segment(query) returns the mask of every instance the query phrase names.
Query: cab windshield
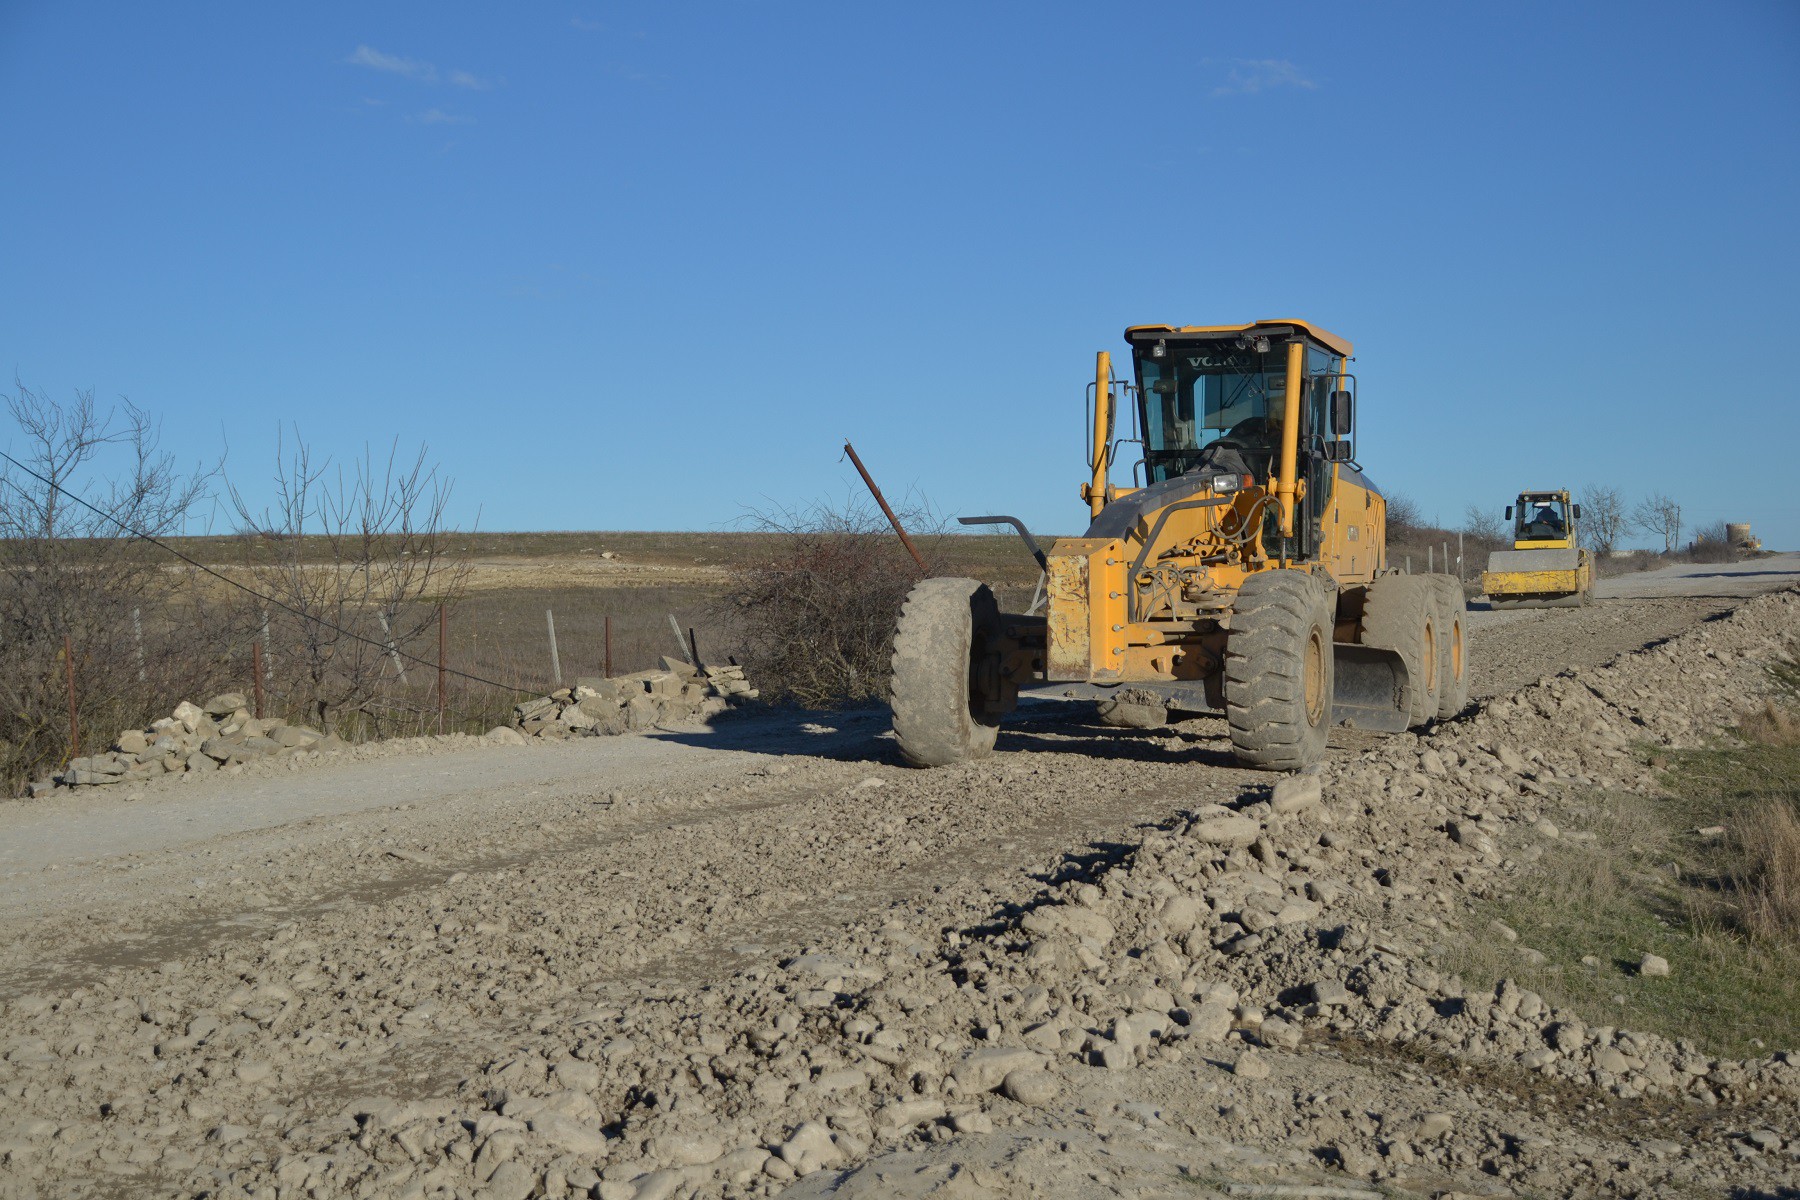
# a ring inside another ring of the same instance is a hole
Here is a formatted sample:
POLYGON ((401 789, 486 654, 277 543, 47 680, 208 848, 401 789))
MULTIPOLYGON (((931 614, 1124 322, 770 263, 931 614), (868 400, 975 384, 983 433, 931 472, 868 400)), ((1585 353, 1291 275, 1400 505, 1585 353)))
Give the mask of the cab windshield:
POLYGON ((1270 459, 1277 453, 1285 389, 1286 348, 1278 343, 1262 354, 1226 341, 1166 346, 1160 359, 1146 346, 1137 353, 1148 481, 1154 483, 1173 478, 1202 465, 1213 465, 1229 450, 1243 459, 1242 468, 1266 479, 1270 459))
POLYGON ((1552 540, 1566 538, 1568 528, 1565 504, 1559 497, 1536 497, 1521 495, 1515 510, 1515 540, 1552 540))

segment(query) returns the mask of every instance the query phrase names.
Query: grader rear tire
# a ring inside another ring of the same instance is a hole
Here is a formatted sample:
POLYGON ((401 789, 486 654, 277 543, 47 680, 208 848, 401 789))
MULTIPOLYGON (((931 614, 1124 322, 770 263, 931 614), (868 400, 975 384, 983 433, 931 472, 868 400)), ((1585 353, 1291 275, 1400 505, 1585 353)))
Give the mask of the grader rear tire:
POLYGON ((1324 588, 1305 571, 1273 570, 1252 574, 1240 588, 1231 618, 1224 665, 1224 698, 1234 755, 1247 767, 1272 770, 1299 770, 1322 759, 1332 717, 1334 678, 1332 601, 1324 588))
POLYGON ((1435 588, 1426 577, 1396 574, 1377 577, 1368 588, 1363 607, 1363 645, 1398 652, 1407 667, 1410 700, 1409 726, 1419 726, 1439 716, 1441 679, 1439 670, 1435 588))
POLYGON ((1432 580, 1436 592, 1437 650, 1439 689, 1437 718, 1448 720, 1467 706, 1469 687, 1466 632, 1466 600, 1460 580, 1448 574, 1437 574, 1426 577, 1432 580))
POLYGON ((998 607, 990 588, 974 579, 933 577, 914 585, 903 606, 896 632, 892 662, 891 699, 893 726, 903 757, 915 767, 940 767, 991 754, 999 730, 995 719, 984 714, 986 700, 977 682, 984 674, 979 665, 998 623, 998 607))

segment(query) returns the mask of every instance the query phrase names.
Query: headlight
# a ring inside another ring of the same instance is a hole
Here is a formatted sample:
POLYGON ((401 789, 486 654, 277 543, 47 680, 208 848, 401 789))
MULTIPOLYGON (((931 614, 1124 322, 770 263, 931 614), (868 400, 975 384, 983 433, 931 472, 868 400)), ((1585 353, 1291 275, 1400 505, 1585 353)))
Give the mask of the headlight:
POLYGON ((1212 483, 1212 490, 1216 493, 1230 493, 1240 489, 1244 485, 1241 476, 1233 474, 1213 476, 1212 483))

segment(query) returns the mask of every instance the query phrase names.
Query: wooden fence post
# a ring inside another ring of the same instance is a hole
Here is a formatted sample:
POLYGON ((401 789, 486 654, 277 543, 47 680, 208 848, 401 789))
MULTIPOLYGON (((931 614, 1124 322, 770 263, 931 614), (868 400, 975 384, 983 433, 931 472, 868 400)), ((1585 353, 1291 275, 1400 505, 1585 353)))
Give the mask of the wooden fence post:
POLYGON ((254 705, 253 714, 256 719, 261 720, 264 714, 263 646, 260 640, 253 640, 253 689, 254 705))
POLYGON ((69 708, 70 738, 70 759, 79 755, 80 730, 77 706, 77 699, 72 641, 69 635, 65 634, 63 638, 69 708))
POLYGON ((612 629, 612 620, 610 614, 603 616, 604 642, 603 673, 605 677, 611 678, 613 674, 612 629))

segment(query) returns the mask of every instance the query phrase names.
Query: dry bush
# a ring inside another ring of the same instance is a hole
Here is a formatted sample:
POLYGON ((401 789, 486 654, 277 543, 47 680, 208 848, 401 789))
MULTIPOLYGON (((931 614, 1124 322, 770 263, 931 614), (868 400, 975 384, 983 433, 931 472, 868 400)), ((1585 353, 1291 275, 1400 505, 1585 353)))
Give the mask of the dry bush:
POLYGON ((267 646, 266 673, 284 708, 322 729, 379 737, 417 723, 424 700, 408 673, 424 674, 436 655, 437 605, 454 605, 466 586, 468 563, 450 556, 449 541, 456 536, 444 517, 452 485, 428 464, 424 446, 409 460, 400 458, 396 444, 380 462, 367 451, 346 471, 312 459, 309 447, 297 437, 291 451, 278 446, 274 505, 253 512, 236 487, 228 489, 242 535, 244 578, 273 605, 247 596, 242 620, 267 646))
MULTIPOLYGON (((783 535, 769 542, 762 561, 737 568, 719 614, 731 640, 741 648, 749 677, 768 699, 822 707, 873 701, 885 696, 896 620, 904 598, 922 574, 882 516, 870 506, 850 504, 754 514, 748 520, 759 531, 783 535)), ((943 524, 921 503, 898 514, 927 562, 926 575, 936 574, 942 562, 943 524)))
POLYGON ((89 390, 63 400, 20 384, 4 400, 19 437, 9 448, 24 467, 0 469, 0 768, 9 791, 59 768, 70 757, 67 643, 72 649, 82 752, 104 748, 119 730, 167 713, 172 696, 203 693, 231 679, 230 631, 213 619, 188 567, 128 533, 129 529, 159 538, 177 533, 207 493, 215 469, 201 465, 184 472, 159 445, 159 429, 150 414, 128 403, 102 412, 89 390))
POLYGON ((1730 542, 1723 521, 1698 529, 1685 557, 1690 561, 1698 563, 1719 563, 1736 561, 1741 555, 1730 542))
POLYGON ((1793 942, 1800 939, 1800 815, 1791 802, 1767 801, 1755 806, 1730 830, 1743 864, 1733 883, 1739 898, 1741 921, 1749 934, 1773 941, 1793 942))

